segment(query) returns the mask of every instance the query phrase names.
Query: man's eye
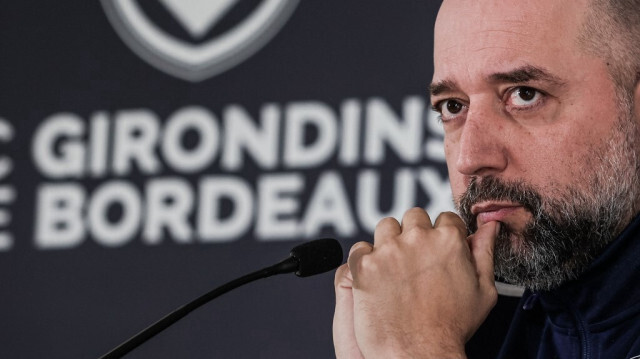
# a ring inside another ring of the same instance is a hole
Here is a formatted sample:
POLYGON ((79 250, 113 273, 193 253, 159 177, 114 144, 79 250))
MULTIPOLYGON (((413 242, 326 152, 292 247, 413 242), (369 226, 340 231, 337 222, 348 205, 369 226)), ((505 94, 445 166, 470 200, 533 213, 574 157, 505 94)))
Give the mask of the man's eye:
POLYGON ((533 88, 529 87, 517 87, 511 92, 509 101, 511 105, 524 107, 534 105, 539 101, 540 101, 543 96, 541 92, 533 88))
POLYGON ((467 106, 458 100, 451 99, 441 101, 434 105, 433 109, 440 113, 439 120, 445 122, 455 119, 462 114, 467 106))
POLYGON ((458 113, 462 110, 463 106, 460 102, 453 100, 446 100, 443 107, 447 110, 445 111, 449 112, 451 114, 456 114, 458 113))

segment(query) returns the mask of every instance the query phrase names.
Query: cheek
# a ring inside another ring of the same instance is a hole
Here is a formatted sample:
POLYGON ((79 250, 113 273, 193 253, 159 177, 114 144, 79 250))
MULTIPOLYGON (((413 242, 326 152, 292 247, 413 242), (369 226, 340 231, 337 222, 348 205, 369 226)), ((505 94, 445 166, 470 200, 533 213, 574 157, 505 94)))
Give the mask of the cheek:
POLYGON ((465 182, 467 177, 463 175, 455 169, 455 165, 457 157, 457 151, 455 146, 445 139, 445 144, 444 148, 449 178, 454 199, 456 199, 462 195, 466 189, 467 185, 465 182))
POLYGON ((530 152, 530 159, 527 168, 547 183, 563 186, 570 183, 575 183, 584 178, 588 170, 593 170, 591 164, 594 159, 604 148, 606 139, 610 136, 610 127, 598 126, 597 121, 584 121, 589 118, 585 115, 582 120, 576 119, 567 120, 565 126, 559 126, 546 134, 537 136, 538 140, 533 146, 538 150, 530 152))

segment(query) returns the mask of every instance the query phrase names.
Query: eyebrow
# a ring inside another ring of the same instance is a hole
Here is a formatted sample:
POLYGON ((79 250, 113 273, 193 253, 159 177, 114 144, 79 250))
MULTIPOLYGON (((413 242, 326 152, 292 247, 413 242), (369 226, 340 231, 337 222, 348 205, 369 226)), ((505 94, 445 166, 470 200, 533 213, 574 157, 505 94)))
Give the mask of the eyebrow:
POLYGON ((430 95, 432 96, 436 96, 442 93, 453 92, 454 92, 459 89, 457 85, 454 81, 450 80, 442 80, 444 81, 434 82, 436 83, 431 83, 429 87, 430 95))
POLYGON ((507 72, 499 73, 495 73, 488 76, 488 81, 496 83, 523 83, 531 81, 543 81, 550 82, 556 85, 562 85, 563 81, 558 77, 538 67, 527 65, 507 72))
MULTIPOLYGON (((503 72, 490 74, 487 78, 490 83, 525 83, 531 81, 546 81, 558 86, 565 84, 560 78, 540 68, 531 65, 527 65, 507 72, 503 72)), ((443 93, 454 92, 458 91, 459 87, 455 81, 449 80, 435 82, 430 84, 429 89, 431 96, 436 96, 443 93)))

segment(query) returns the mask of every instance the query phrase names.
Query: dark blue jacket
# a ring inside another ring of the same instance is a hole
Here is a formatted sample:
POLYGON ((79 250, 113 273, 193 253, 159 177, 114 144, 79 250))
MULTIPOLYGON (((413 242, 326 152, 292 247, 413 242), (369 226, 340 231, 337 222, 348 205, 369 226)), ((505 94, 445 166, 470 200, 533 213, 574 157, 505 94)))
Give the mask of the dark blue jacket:
MULTIPOLYGON (((618 238, 608 246, 579 279, 565 283, 557 289, 550 291, 534 292, 526 291, 517 307, 498 357, 502 359, 518 359, 522 358, 541 359, 545 358, 618 359, 640 358, 640 217, 637 217, 618 238)), ((475 356, 469 353, 470 358, 475 356)))

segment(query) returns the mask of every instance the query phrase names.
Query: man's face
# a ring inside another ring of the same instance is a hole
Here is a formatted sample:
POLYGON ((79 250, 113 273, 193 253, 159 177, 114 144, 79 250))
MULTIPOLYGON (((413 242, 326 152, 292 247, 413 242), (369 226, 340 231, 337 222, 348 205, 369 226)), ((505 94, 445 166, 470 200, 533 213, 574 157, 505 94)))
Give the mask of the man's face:
POLYGON ((471 230, 489 221, 501 221, 502 229, 496 247, 496 272, 516 283, 539 289, 548 289, 576 276, 635 213, 637 194, 637 128, 631 110, 621 104, 605 62, 581 49, 577 41, 586 7, 586 1, 561 2, 550 0, 530 2, 445 0, 436 21, 434 55, 434 76, 431 88, 432 102, 441 113, 445 135, 445 151, 453 193, 461 213, 471 230))

